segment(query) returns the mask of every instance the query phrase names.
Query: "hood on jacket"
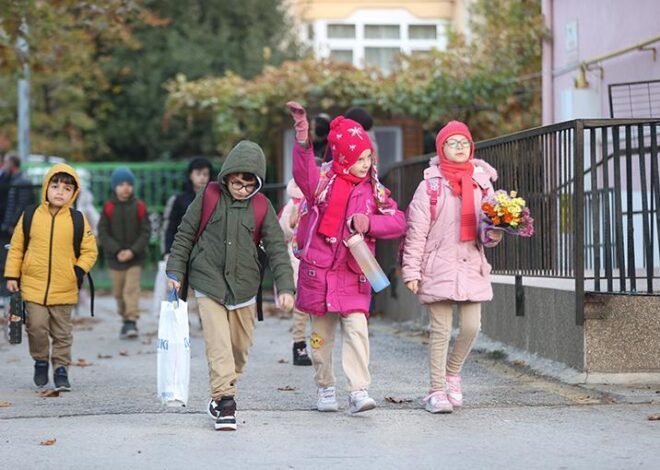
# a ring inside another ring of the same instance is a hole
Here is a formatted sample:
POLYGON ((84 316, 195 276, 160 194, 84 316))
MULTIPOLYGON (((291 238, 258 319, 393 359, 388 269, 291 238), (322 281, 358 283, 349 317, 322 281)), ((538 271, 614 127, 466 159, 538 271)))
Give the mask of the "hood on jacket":
POLYGON ((227 175, 235 173, 250 173, 255 175, 257 179, 257 189, 247 198, 250 198, 260 190, 265 180, 266 174, 266 160, 264 152, 259 145, 254 142, 247 140, 242 140, 229 152, 218 175, 218 182, 222 185, 226 185, 224 181, 227 175))
POLYGON ((45 203, 47 202, 47 191, 50 180, 57 173, 66 173, 73 177, 76 183, 77 187, 70 201, 61 208, 67 209, 72 206, 80 193, 81 185, 80 178, 74 168, 66 164, 59 163, 50 168, 42 183, 42 196, 41 201, 45 203))
POLYGON ((287 194, 291 197, 296 199, 300 199, 304 198, 304 195, 298 185, 296 184, 294 179, 292 179, 288 182, 287 187, 287 194))

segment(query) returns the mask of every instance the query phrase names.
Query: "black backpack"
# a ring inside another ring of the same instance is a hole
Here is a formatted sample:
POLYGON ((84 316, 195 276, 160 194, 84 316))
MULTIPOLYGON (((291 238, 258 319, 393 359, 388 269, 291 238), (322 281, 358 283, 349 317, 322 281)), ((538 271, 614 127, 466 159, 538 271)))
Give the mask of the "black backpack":
MULTIPOLYGON (((69 208, 73 224, 73 241, 74 253, 77 260, 80 256, 82 240, 84 233, 84 218, 82 212, 72 208, 69 208)), ((39 204, 37 204, 28 206, 24 211, 23 216, 22 226, 24 238, 24 245, 23 250, 24 254, 27 251, 30 239, 29 235, 33 217, 36 210, 39 204)), ((91 316, 94 317, 94 299, 95 293, 93 280, 89 271, 87 274, 88 282, 90 287, 91 307, 91 316)))

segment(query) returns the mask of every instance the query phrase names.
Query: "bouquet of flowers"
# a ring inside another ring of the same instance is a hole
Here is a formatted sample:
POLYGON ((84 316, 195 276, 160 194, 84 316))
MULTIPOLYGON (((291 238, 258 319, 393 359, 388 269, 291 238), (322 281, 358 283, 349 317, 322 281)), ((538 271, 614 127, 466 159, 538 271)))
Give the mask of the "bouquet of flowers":
POLYGON ((498 190, 491 195, 485 198, 482 203, 482 209, 486 224, 490 225, 492 229, 500 230, 513 235, 524 237, 530 237, 534 235, 534 221, 524 199, 516 196, 518 195, 514 190, 509 193, 503 190, 498 190))

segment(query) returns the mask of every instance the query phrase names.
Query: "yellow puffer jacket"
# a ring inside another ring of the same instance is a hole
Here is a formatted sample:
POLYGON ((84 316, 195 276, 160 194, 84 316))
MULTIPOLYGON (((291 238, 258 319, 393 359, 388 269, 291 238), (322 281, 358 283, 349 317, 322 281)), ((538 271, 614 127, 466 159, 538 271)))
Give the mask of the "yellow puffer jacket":
POLYGON ((24 236, 22 228, 23 214, 19 219, 11 239, 11 247, 8 254, 5 269, 5 278, 10 279, 20 279, 20 287, 23 300, 43 305, 77 304, 78 300, 77 279, 74 266, 78 266, 87 274, 97 259, 97 244, 88 222, 84 217, 84 229, 79 259, 75 258, 73 239, 74 234, 73 221, 69 209, 79 194, 80 180, 74 169, 68 165, 57 164, 50 169, 43 182, 41 203, 35 211, 30 228, 30 238, 27 251, 24 256, 24 236), (48 183, 54 174, 60 172, 68 173, 76 180, 78 188, 69 202, 54 215, 50 214, 50 204, 47 200, 48 183))

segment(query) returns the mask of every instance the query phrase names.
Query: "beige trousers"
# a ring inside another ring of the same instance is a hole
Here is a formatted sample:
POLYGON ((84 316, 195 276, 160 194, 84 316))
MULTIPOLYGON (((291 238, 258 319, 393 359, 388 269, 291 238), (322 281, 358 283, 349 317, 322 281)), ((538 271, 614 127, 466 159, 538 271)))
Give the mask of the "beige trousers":
POLYGON ((110 270, 112 281, 112 293, 117 303, 118 312, 124 321, 137 321, 140 315, 139 308, 140 286, 141 266, 134 266, 124 270, 110 270))
POLYGON ((209 297, 198 298, 199 311, 202 321, 212 399, 218 400, 223 396, 236 396, 236 382, 246 365, 249 349, 252 343, 256 317, 256 304, 230 311, 209 297))
POLYGON ((71 350, 73 341, 71 315, 74 305, 64 305, 46 306, 26 301, 27 311, 26 330, 28 337, 30 354, 34 360, 51 360, 54 369, 61 366, 68 367, 71 362, 71 350), (49 338, 52 338, 52 354, 50 354, 49 338))
POLYGON ((368 368, 369 362, 369 343, 367 317, 362 313, 355 313, 347 315, 342 315, 335 313, 328 313, 323 316, 312 315, 312 334, 310 338, 312 360, 315 370, 315 381, 319 387, 335 386, 335 378, 333 362, 333 351, 337 324, 341 324, 342 336, 342 366, 347 379, 347 385, 348 391, 355 391, 368 388, 371 380, 368 368))
POLYGON ((427 305, 430 322, 430 335, 429 358, 431 386, 432 391, 446 390, 446 374, 459 375, 462 367, 477 338, 480 329, 481 315, 481 304, 468 302, 458 303, 459 325, 459 332, 449 359, 447 359, 452 327, 453 307, 453 302, 439 302, 427 305))
POLYGON ((293 321, 292 334, 293 342, 302 342, 306 341, 306 326, 309 321, 310 315, 302 312, 294 308, 293 313, 293 321))

